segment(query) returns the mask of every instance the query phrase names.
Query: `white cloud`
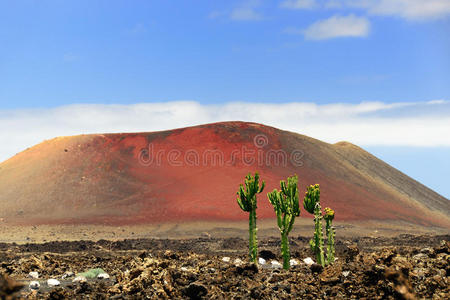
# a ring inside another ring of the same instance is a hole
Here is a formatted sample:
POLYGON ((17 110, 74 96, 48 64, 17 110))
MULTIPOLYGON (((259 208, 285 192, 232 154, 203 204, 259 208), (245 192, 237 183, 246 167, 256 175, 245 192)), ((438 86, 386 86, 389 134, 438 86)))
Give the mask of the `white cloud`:
POLYGON ((312 103, 265 104, 259 103, 229 103, 218 105, 204 105, 191 101, 160 103, 148 103, 129 105, 73 105, 47 109, 13 110, 0 110, 0 127, 9 129, 0 131, 0 162, 21 151, 44 140, 60 136, 94 133, 135 132, 145 132, 170 129, 219 121, 239 120, 257 122, 307 135, 331 143, 346 140, 361 146, 381 145, 394 146, 450 146, 450 102, 441 100, 427 102, 386 104, 381 102, 365 102, 357 104, 335 104, 319 105, 312 103))
POLYGON ((342 8, 343 6, 342 0, 330 0, 328 1, 324 4, 325 9, 326 8, 333 9, 339 8, 342 8))
POLYGON ((315 0, 284 0, 280 5, 281 8, 292 9, 311 9, 315 7, 316 7, 317 4, 315 0))
POLYGON ((407 19, 432 19, 445 17, 450 15, 450 0, 383 0, 381 1, 377 1, 369 6, 369 12, 374 14, 385 15, 397 15, 407 19))
POLYGON ((324 20, 320 20, 314 23, 304 30, 304 35, 306 39, 319 40, 343 37, 364 37, 368 36, 370 29, 370 23, 368 19, 364 17, 359 17, 352 15, 347 16, 334 16, 324 20))
POLYGON ((208 16, 209 19, 219 19, 228 18, 234 21, 259 21, 264 19, 264 15, 259 11, 261 4, 261 0, 248 0, 240 3, 240 4, 230 11, 224 10, 215 10, 210 12, 208 16))
POLYGON ((443 18, 450 16, 450 0, 333 0, 326 3, 324 7, 333 8, 360 8, 366 10, 369 14, 387 16, 397 16, 409 20, 426 20, 443 18))
POLYGON ((446 101, 441 99, 439 100, 433 100, 426 102, 429 104, 445 104, 446 102, 446 101))
POLYGON ((240 21, 258 21, 263 19, 264 18, 262 14, 261 13, 257 11, 257 9, 260 5, 261 4, 259 0, 249 0, 244 2, 239 6, 232 10, 230 17, 231 20, 240 21))
POLYGON ((252 8, 238 8, 233 10, 230 16, 231 20, 242 21, 257 21, 262 19, 263 18, 261 14, 257 12, 252 8))

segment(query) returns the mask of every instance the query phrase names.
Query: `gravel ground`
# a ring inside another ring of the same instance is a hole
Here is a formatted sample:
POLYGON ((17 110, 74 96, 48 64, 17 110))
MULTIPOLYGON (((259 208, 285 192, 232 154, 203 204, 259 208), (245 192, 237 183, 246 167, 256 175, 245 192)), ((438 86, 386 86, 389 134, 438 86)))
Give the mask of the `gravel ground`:
POLYGON ((302 261, 307 257, 313 257, 308 248, 308 238, 300 236, 291 238, 291 251, 293 259, 298 263, 287 272, 272 265, 271 260, 281 261, 278 238, 265 238, 260 241, 260 256, 266 260, 266 264, 255 265, 247 262, 246 253, 247 241, 239 238, 216 239, 207 237, 203 238, 178 240, 156 239, 141 239, 117 241, 113 242, 104 240, 98 241, 53 242, 41 244, 0 244, 0 299, 9 299, 203 299, 369 299, 450 299, 449 277, 450 271, 450 235, 432 236, 401 235, 393 238, 382 238, 364 237, 339 241, 336 248, 338 260, 331 266, 323 268, 316 264, 308 265, 302 261), (110 275, 110 279, 89 279, 85 282, 72 282, 76 275, 92 268, 101 268, 110 275), (48 287, 47 280, 51 278, 60 280, 60 286, 48 287), (34 290, 29 288, 30 281, 39 281, 40 289, 34 290), (34 279, 29 277, 29 272, 37 272, 40 278, 34 279))

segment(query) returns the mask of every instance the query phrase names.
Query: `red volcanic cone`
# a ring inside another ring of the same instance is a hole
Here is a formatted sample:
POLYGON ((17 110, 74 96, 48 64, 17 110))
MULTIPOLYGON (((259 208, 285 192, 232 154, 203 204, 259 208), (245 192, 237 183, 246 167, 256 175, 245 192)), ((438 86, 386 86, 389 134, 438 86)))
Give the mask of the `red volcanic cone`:
MULTIPOLYGON (((319 183, 321 187, 321 201, 323 207, 329 206, 336 211, 337 220, 397 220, 426 225, 449 226, 449 201, 358 147, 348 143, 329 144, 301 135, 254 123, 236 122, 225 122, 161 132, 122 134, 86 135, 58 138, 44 142, 25 151, 0 164, 0 217, 10 222, 30 223, 92 223, 127 224, 201 220, 245 220, 248 216, 240 210, 236 202, 236 192, 245 175, 249 172, 259 171, 262 179, 266 181, 266 192, 279 187, 279 181, 297 173, 301 190, 305 190, 307 185, 319 183)), ((258 218, 275 218, 274 212, 264 194, 259 197, 258 218)), ((302 210, 301 217, 309 215, 302 210)))

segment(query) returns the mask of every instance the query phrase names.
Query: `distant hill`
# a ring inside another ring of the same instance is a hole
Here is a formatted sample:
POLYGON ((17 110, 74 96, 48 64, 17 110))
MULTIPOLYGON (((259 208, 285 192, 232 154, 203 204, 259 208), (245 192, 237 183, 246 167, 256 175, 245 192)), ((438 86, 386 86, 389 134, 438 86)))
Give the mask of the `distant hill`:
MULTIPOLYGON (((264 193, 259 195, 258 218, 274 218, 274 213, 265 193, 279 187, 279 180, 298 173, 302 197, 307 185, 317 183, 321 185, 323 207, 329 206, 335 209, 337 220, 345 221, 360 220, 397 220, 428 226, 450 227, 450 201, 356 146, 346 142, 330 144, 302 135, 254 123, 238 122, 225 122, 159 132, 114 134, 97 134, 55 138, 44 142, 22 152, 0 164, 0 217, 7 222, 27 224, 40 224, 44 223, 63 224, 97 223, 106 224, 129 224, 203 220, 244 220, 248 215, 241 211, 236 203, 236 192, 246 173, 258 170, 267 184, 264 193)), ((302 208, 301 217, 310 216, 302 208)))

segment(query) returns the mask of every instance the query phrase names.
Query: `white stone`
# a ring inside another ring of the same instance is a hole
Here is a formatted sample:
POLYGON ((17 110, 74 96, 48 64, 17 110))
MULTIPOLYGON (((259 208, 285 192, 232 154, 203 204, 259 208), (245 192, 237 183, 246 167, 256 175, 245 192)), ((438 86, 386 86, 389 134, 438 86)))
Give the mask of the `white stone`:
POLYGON ((74 273, 69 271, 70 272, 66 272, 66 273, 62 275, 62 279, 66 279, 74 276, 74 273))
POLYGON ((290 259, 289 264, 290 262, 290 266, 295 266, 299 264, 299 262, 295 259, 290 259))
POLYGON ((87 281, 86 277, 82 276, 78 276, 76 277, 71 281, 74 282, 85 282, 87 281))
POLYGON ((223 257, 222 260, 224 262, 228 262, 226 263, 230 262, 231 258, 230 260, 230 257, 223 257))
POLYGON ((350 274, 350 271, 343 271, 342 274, 345 278, 346 277, 350 274))
POLYGON ((266 264, 266 260, 265 259, 260 257, 258 260, 259 264, 261 265, 265 265, 266 264))
POLYGON ((305 264, 309 266, 315 263, 310 257, 308 257, 303 260, 305 264))
POLYGON ((110 278, 109 274, 105 273, 100 273, 102 274, 98 274, 97 278, 100 279, 108 279, 110 278))
POLYGON ((234 260, 234 264, 237 265, 241 265, 243 262, 241 259, 237 258, 234 260))
POLYGON ((184 267, 181 267, 181 271, 185 271, 184 272, 188 271, 188 268, 184 267))
POLYGON ((271 263, 272 267, 277 269, 282 267, 282 266, 278 261, 274 260, 272 260, 271 263))
POLYGON ((47 281, 47 285, 50 287, 58 286, 60 285, 60 281, 59 281, 56 279, 48 279, 47 281))
POLYGON ((39 277, 39 273, 34 271, 33 272, 29 272, 29 277, 36 279, 40 278, 39 277))
POLYGON ((40 285, 41 284, 37 281, 31 281, 29 285, 29 288, 32 289, 36 290, 39 289, 40 285))

